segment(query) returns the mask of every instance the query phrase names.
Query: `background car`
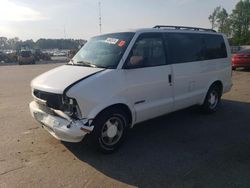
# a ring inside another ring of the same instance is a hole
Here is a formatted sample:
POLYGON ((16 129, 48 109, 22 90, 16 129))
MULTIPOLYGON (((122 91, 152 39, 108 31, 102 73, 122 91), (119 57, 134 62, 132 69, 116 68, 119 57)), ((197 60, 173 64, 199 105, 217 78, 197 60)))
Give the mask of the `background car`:
POLYGON ((25 51, 21 51, 18 56, 18 61, 19 65, 28 64, 35 64, 35 60, 34 56, 30 50, 23 50, 25 51))
POLYGON ((41 51, 40 49, 36 49, 34 53, 35 62, 36 61, 41 61, 39 60, 50 61, 51 59, 51 58, 49 54, 41 51))
POLYGON ((235 70, 240 67, 243 68, 250 68, 250 49, 246 49, 242 50, 233 55, 232 60, 232 69, 235 70))
POLYGON ((17 61, 17 57, 15 52, 10 53, 6 53, 0 52, 0 62, 3 63, 15 63, 17 61))

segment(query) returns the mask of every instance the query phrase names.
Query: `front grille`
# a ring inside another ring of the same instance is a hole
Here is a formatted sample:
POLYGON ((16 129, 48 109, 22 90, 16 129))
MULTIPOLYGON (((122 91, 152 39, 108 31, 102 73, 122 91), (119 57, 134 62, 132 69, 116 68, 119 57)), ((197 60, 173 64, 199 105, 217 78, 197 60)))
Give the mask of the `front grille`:
POLYGON ((38 90, 34 90, 33 93, 36 98, 46 101, 46 105, 51 108, 59 110, 61 110, 63 105, 62 102, 62 95, 60 94, 56 94, 42 91, 38 90))
POLYGON ((46 113, 51 115, 55 115, 54 111, 52 110, 50 110, 52 109, 47 106, 43 104, 41 104, 38 102, 39 109, 46 113))

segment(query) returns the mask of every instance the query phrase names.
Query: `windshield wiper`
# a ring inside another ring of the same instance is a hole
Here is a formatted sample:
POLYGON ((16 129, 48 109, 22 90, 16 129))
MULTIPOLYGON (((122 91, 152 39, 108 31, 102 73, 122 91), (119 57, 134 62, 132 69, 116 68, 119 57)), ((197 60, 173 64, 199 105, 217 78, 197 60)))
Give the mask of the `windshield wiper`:
POLYGON ((69 65, 80 66, 84 66, 96 68, 103 68, 106 69, 110 67, 100 66, 98 64, 98 66, 89 62, 85 61, 79 61, 75 63, 73 59, 72 58, 68 64, 69 65))
POLYGON ((73 65, 77 65, 82 66, 80 65, 90 67, 97 68, 97 66, 89 62, 85 61, 79 61, 73 65))

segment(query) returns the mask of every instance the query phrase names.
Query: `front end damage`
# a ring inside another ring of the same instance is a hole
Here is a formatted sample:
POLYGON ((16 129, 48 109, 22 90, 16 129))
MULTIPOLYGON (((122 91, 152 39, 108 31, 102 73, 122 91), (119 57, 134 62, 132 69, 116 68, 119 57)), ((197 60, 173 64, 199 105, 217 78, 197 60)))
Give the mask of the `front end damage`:
POLYGON ((31 115, 40 123, 41 123, 43 128, 47 130, 50 134, 56 138, 56 139, 68 142, 80 142, 84 138, 86 134, 88 134, 93 131, 94 126, 90 126, 91 123, 90 120, 80 118, 80 112, 75 101, 72 99, 63 97, 63 95, 48 93, 40 91, 34 90, 33 92, 33 96, 35 100, 29 104, 31 115))

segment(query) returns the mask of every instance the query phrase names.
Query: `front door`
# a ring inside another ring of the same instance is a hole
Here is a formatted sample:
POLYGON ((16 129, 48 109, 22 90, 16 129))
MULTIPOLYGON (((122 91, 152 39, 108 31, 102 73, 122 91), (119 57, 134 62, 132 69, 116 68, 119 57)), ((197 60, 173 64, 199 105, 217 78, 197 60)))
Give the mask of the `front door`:
POLYGON ((172 66, 167 63, 167 58, 165 52, 166 51, 161 33, 151 33, 140 35, 136 41, 124 65, 124 69, 122 71, 124 75, 125 84, 126 88, 124 88, 127 97, 133 104, 134 108, 136 112, 136 122, 141 122, 167 113, 172 111, 174 99, 173 98, 173 87, 171 82, 172 72, 172 66))

